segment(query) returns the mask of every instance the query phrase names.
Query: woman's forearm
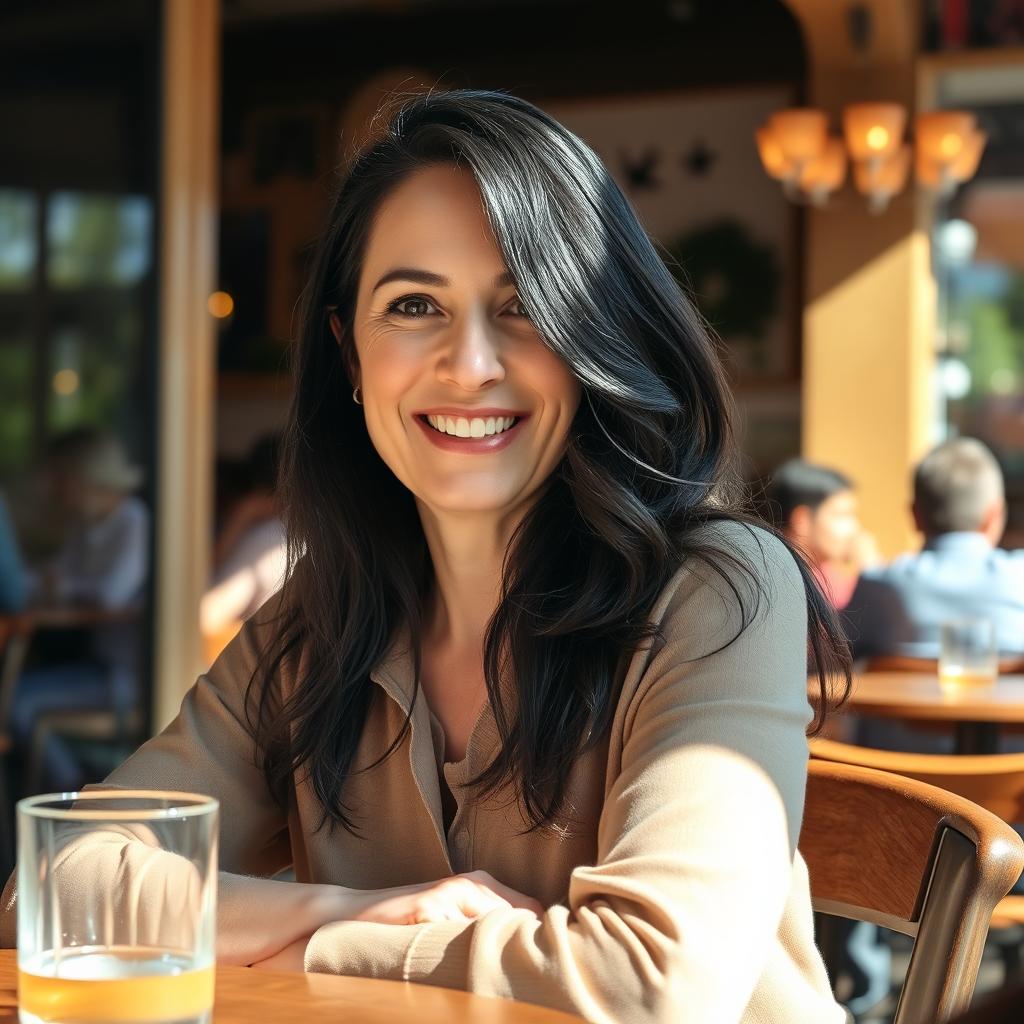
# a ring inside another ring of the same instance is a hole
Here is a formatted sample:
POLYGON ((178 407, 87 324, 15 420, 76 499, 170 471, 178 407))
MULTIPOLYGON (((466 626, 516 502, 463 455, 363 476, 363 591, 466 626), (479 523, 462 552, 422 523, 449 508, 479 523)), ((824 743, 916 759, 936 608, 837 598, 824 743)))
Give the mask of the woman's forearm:
POLYGON ((344 919, 353 913, 354 902, 348 889, 335 885, 302 883, 250 877, 221 872, 218 879, 217 958, 219 963, 230 965, 248 965, 271 957, 303 937, 307 937, 325 924, 344 919))

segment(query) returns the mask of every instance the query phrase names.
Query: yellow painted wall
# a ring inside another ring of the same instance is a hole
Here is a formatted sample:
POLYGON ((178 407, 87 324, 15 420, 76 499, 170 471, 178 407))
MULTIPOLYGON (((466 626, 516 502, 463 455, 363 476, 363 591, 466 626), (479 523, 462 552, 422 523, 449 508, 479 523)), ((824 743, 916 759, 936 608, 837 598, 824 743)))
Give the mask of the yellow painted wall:
MULTIPOLYGON (((824 210, 809 209, 805 219, 805 282, 803 398, 803 451, 806 458, 839 468, 858 482, 864 525, 876 535, 884 555, 891 556, 918 543, 909 514, 912 467, 929 446, 935 295, 929 260, 927 203, 910 188, 881 215, 871 215, 860 197, 849 186, 824 210)), ((867 60, 853 51, 846 36, 845 5, 823 0, 787 0, 803 27, 809 60, 808 103, 831 112, 837 133, 842 105, 860 100, 897 100, 914 111, 918 5, 910 0, 878 0, 873 5, 875 44, 867 60)))

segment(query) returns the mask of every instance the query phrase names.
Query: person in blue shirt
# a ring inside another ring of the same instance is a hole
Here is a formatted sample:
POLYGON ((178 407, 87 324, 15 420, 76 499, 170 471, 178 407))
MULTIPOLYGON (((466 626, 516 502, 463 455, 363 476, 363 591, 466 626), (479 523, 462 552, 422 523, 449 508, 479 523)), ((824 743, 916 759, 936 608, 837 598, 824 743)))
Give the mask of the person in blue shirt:
POLYGON ((922 551, 901 556, 885 567, 867 572, 866 577, 886 582, 899 593, 911 629, 896 653, 937 658, 941 624, 954 619, 983 617, 993 620, 999 651, 1007 655, 1024 654, 1024 550, 1004 551, 997 546, 1006 527, 1007 513, 1002 472, 991 450, 973 438, 956 438, 937 447, 917 467, 914 478, 913 516, 925 539, 922 551))
POLYGON ((9 514, 3 496, 0 494, 0 613, 10 613, 20 611, 27 602, 28 581, 9 514))

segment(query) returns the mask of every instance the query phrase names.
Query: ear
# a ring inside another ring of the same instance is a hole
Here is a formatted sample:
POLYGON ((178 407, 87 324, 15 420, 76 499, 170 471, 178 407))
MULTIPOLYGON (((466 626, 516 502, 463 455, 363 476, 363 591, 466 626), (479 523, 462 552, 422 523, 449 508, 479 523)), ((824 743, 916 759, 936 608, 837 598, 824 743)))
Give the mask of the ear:
POLYGON ((802 544, 811 533, 813 513, 810 507, 806 505, 801 505, 794 508, 791 512, 788 527, 788 531, 796 542, 802 544))
POLYGON ((917 503, 915 501, 911 506, 911 513, 915 527, 921 534, 927 534, 927 530, 923 518, 920 513, 917 503))
POLYGON ((332 310, 329 315, 329 325, 336 342, 340 347, 342 342, 343 330, 341 322, 336 311, 332 310))
POLYGON ((360 372, 357 358, 353 344, 346 343, 345 332, 337 312, 332 310, 329 315, 329 323, 331 331, 339 348, 348 376, 354 388, 360 384, 360 372))
POLYGON ((1005 502, 997 501, 990 506, 984 515, 980 531, 989 539, 993 546, 997 546, 1002 538, 1006 525, 1007 511, 1005 502))

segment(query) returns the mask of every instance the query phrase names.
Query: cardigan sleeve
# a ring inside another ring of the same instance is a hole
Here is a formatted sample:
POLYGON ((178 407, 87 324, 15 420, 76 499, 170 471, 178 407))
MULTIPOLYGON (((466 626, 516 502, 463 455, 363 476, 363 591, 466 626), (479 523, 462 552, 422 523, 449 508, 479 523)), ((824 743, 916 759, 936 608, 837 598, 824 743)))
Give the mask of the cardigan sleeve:
POLYGON ((523 910, 494 911, 477 920, 402 927, 343 921, 321 927, 306 946, 305 969, 432 983, 564 1009, 603 1024, 651 1024, 664 1021, 723 1022, 740 1020, 771 953, 794 880, 793 858, 802 813, 807 761, 806 606, 800 574, 785 546, 764 532, 732 526, 718 529, 719 545, 748 563, 761 592, 743 572, 727 571, 728 582, 700 563, 684 568, 670 585, 660 622, 665 643, 651 649, 643 672, 623 691, 611 740, 610 780, 600 818, 596 863, 573 870, 566 904, 549 907, 539 918, 523 910), (742 596, 748 619, 745 628, 732 583, 742 596))
MULTIPOLYGON (((286 817, 270 794, 255 755, 254 742, 246 721, 244 702, 247 684, 261 655, 261 612, 249 621, 209 671, 200 677, 184 698, 178 716, 163 732, 146 742, 105 780, 102 787, 184 790, 218 798, 221 808, 219 863, 221 870, 250 875, 270 875, 289 864, 286 817)), ((67 860, 79 879, 89 877, 85 889, 131 892, 122 866, 117 864, 117 850, 138 836, 123 836, 114 830, 96 835, 97 842, 79 846, 67 860)), ((11 875, 0 901, 0 946, 14 946, 16 939, 16 874, 11 875)), ((151 865, 156 851, 144 841, 132 843, 126 851, 126 865, 134 878, 151 865)), ((170 891, 179 858, 156 856, 167 876, 170 891)))

